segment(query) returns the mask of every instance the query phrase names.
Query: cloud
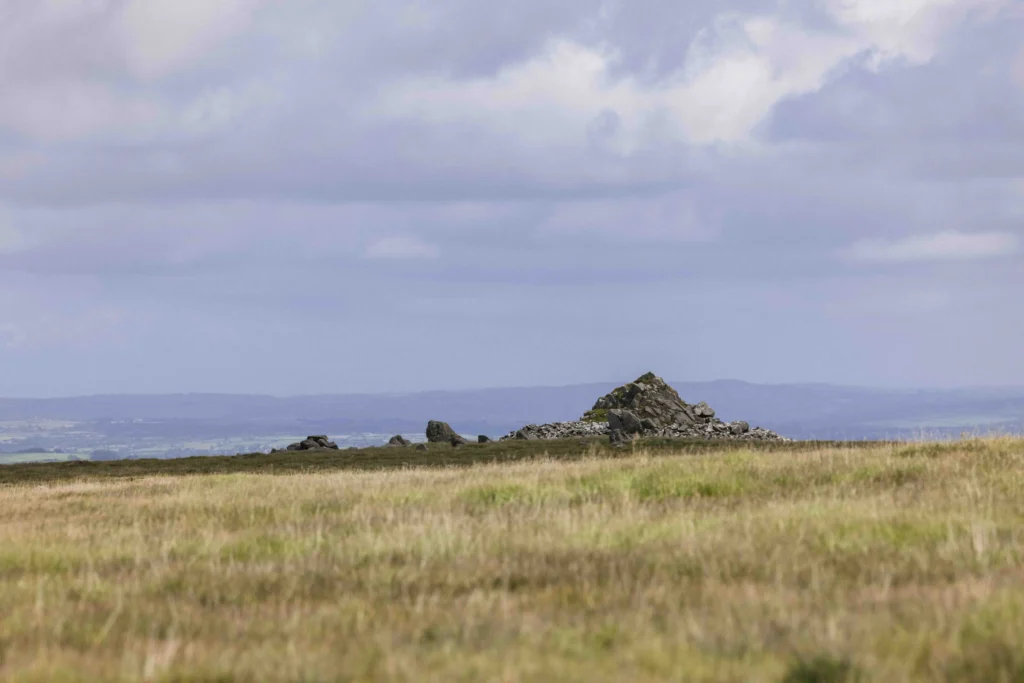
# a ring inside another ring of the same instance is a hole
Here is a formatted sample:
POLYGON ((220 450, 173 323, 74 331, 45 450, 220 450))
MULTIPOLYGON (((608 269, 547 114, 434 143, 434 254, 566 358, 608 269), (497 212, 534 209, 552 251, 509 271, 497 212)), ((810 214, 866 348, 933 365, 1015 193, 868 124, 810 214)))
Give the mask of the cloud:
POLYGON ((1015 254, 1019 247, 1020 241, 1015 234, 1007 233, 968 233, 948 231, 936 234, 912 236, 897 240, 865 240, 857 242, 846 251, 847 258, 855 261, 893 264, 917 262, 978 260, 1015 254))
POLYGON ((381 239, 374 242, 367 247, 363 254, 365 259, 382 260, 429 259, 437 258, 441 252, 438 247, 424 242, 414 237, 408 236, 395 236, 381 239))
POLYGON ((664 359, 664 375, 873 382, 1005 379, 1024 323, 1004 314, 1024 285, 1024 255, 1019 248, 1024 176, 1024 14, 1013 0, 524 0, 499 6, 474 0, 381 0, 374 2, 227 0, 49 2, 0 0, 0 294, 6 338, 20 340, 15 348, 0 348, 8 391, 37 392, 39 376, 55 376, 54 392, 135 389, 296 391, 379 388, 380 366, 389 368, 395 388, 435 388, 447 382, 541 383, 595 379, 610 357, 664 359), (964 364, 956 350, 935 349, 943 311, 969 303, 972 328, 989 331, 993 351, 964 364), (367 334, 345 340, 358 364, 340 362, 335 334, 295 355, 289 332, 311 320, 367 334), (410 348, 401 332, 411 324, 432 333, 410 348), (892 315, 872 316, 881 300, 898 304, 892 315), (74 345, 77 335, 93 339, 87 352, 74 345), (919 312, 904 328, 898 310, 919 312), (125 312, 121 324, 103 311, 125 312))
POLYGON ((149 79, 164 76, 189 65, 207 50, 211 49, 245 28, 252 20, 254 11, 264 0, 176 0, 172 3, 151 2, 147 0, 129 0, 124 6, 118 18, 121 37, 125 45, 125 51, 132 69, 141 78, 149 79))

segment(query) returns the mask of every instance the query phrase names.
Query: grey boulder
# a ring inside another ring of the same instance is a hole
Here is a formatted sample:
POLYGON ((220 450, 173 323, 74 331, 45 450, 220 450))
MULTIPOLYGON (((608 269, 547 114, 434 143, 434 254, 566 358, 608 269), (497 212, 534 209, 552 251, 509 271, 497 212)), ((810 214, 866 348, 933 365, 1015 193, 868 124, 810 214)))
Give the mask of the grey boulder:
POLYGON ((732 434, 738 436, 746 434, 750 432, 751 430, 749 423, 742 421, 733 422, 730 426, 730 430, 732 434))
POLYGON ((638 434, 644 431, 644 427, 642 421, 637 415, 630 411, 613 409, 608 411, 609 427, 612 432, 620 431, 626 434, 638 434))
POLYGON ((429 443, 449 443, 453 437, 458 435, 448 423, 437 421, 429 421, 426 431, 426 437, 429 443))

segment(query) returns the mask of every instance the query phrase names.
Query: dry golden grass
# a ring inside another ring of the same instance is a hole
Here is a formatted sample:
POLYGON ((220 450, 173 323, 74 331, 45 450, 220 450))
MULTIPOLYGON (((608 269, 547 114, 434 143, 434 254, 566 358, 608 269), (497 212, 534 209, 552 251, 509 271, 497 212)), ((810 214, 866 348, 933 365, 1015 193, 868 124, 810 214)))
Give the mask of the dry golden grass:
POLYGON ((1024 670, 1024 441, 1003 439, 927 445, 762 453, 748 451, 653 458, 642 452, 570 462, 545 460, 468 468, 274 475, 238 474, 0 486, 0 679, 16 681, 484 681, 1023 681, 1024 670))

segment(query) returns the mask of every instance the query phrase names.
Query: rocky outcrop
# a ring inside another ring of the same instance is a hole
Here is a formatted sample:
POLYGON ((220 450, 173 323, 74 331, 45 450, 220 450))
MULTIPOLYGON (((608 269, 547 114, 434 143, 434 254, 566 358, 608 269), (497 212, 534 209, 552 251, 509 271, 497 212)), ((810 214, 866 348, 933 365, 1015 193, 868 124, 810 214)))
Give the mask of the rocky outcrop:
POLYGON ((485 435, 480 435, 478 438, 478 443, 481 444, 486 444, 494 442, 491 438, 485 435))
POLYGON ((397 435, 392 437, 388 443, 388 447, 407 447, 411 445, 411 442, 401 435, 397 435))
POLYGON ((616 410, 630 412, 642 421, 648 421, 654 429, 669 425, 685 425, 694 424, 704 417, 697 412, 711 409, 706 403, 692 406, 683 401, 677 392, 663 380, 650 372, 631 383, 620 387, 597 401, 593 409, 586 414, 583 419, 607 423, 609 411, 616 410))
POLYGON ((306 451, 330 449, 331 450, 340 450, 337 444, 329 440, 327 436, 323 435, 321 436, 310 436, 306 439, 300 442, 288 446, 286 451, 306 451))
POLYGON ((787 440, 771 430, 750 427, 748 422, 726 423, 716 417, 716 412, 706 401, 691 405, 685 402, 674 389, 651 372, 631 383, 620 387, 597 401, 592 409, 585 414, 581 421, 543 425, 530 425, 507 436, 502 439, 557 439, 596 436, 608 436, 617 445, 628 443, 637 438, 732 439, 738 440, 781 441, 787 440))
POLYGON ((433 443, 450 443, 453 437, 459 436, 448 423, 437 421, 429 421, 426 431, 426 437, 428 442, 433 443))

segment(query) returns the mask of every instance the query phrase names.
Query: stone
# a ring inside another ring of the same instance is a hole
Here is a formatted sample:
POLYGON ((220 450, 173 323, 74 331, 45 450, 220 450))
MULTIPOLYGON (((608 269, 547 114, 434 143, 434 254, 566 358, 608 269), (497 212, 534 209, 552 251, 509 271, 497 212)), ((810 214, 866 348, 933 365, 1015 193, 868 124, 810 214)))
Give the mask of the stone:
POLYGON ((417 451, 421 451, 422 452, 427 451, 429 450, 427 445, 425 444, 420 444, 415 447, 416 452, 417 451))
POLYGON ((522 440, 527 441, 538 440, 539 438, 534 432, 526 429, 517 431, 514 438, 517 440, 522 440))
POLYGON ((407 447, 411 445, 411 442, 401 435, 396 435, 390 439, 388 445, 394 447, 407 447))
POLYGON ((462 446, 467 444, 468 442, 465 438, 457 434, 453 434, 449 440, 449 443, 454 447, 462 446))
POLYGON ((478 438, 478 443, 481 444, 486 444, 494 442, 491 438, 485 435, 480 435, 478 438))
POLYGON ((698 417, 704 419, 711 419, 715 417, 716 413, 706 402, 701 402, 694 407, 694 414, 698 417))
POLYGON ((644 431, 656 431, 662 429, 663 425, 662 425, 661 421, 655 418, 649 418, 641 421, 642 426, 644 431))
POLYGON ((458 435, 448 423, 437 421, 430 421, 427 426, 426 435, 428 442, 433 443, 449 443, 453 436, 458 435))
POLYGON ((608 411, 609 421, 609 427, 612 432, 621 431, 629 435, 641 433, 644 429, 641 419, 631 411, 614 409, 608 411))
POLYGON ((733 422, 730 426, 730 430, 732 434, 738 436, 746 434, 750 432, 751 430, 749 423, 742 421, 733 422))

